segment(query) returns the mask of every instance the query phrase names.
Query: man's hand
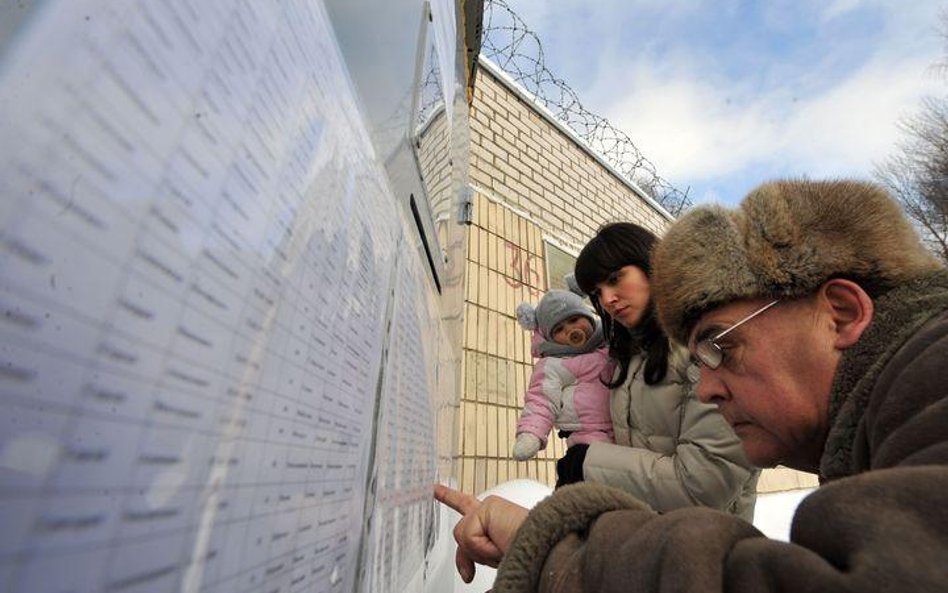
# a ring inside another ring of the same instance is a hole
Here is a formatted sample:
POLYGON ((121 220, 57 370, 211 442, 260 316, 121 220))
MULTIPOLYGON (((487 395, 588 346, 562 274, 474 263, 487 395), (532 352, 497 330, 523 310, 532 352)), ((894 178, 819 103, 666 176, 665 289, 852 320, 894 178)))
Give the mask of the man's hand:
POLYGON ((439 484, 435 486, 435 499, 464 515, 454 529, 453 534, 458 546, 456 557, 456 567, 464 582, 469 583, 473 580, 475 572, 475 563, 496 567, 509 547, 512 540, 520 526, 525 520, 529 510, 497 496, 489 496, 482 502, 472 496, 439 484))

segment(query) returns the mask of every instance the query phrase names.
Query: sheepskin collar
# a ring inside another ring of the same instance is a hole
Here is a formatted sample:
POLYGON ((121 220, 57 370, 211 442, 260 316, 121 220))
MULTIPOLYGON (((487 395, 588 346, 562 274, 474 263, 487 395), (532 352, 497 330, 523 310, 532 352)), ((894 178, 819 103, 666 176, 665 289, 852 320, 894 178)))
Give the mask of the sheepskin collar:
POLYGON ((948 271, 943 270, 906 283, 875 300, 875 311, 872 323, 860 341, 843 355, 830 393, 829 431, 820 464, 820 479, 826 481, 853 474, 852 455, 857 429, 867 406, 870 395, 881 372, 904 343, 935 315, 948 309, 948 271))

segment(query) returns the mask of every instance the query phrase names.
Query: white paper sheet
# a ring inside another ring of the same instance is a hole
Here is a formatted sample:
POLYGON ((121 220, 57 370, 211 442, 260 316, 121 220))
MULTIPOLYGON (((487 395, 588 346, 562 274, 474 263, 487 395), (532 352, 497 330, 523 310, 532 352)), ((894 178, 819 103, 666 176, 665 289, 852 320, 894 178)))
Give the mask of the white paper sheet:
POLYGON ((4 417, 0 449, 0 589, 12 591, 350 591, 354 585, 375 400, 398 216, 367 138, 321 3, 302 0, 275 3, 180 0, 97 1, 49 1, 5 56, 0 75, 0 193, 0 402, 4 417))
POLYGON ((370 495, 371 519, 368 525, 366 575, 361 591, 386 593, 420 589, 425 574, 418 575, 440 527, 432 494, 432 486, 438 479, 438 419, 434 411, 438 408, 437 365, 440 330, 436 294, 413 250, 404 248, 398 261, 391 318, 391 335, 385 359, 374 462, 373 491, 370 495), (407 588, 410 582, 420 588, 407 588))

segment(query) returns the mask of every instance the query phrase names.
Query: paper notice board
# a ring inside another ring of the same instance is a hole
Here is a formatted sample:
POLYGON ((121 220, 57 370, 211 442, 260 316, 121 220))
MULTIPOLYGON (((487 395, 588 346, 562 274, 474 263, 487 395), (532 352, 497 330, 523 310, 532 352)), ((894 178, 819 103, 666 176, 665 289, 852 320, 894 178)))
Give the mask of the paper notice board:
POLYGON ((0 354, 0 525, 0 591, 350 591, 370 581, 396 592, 408 580, 404 567, 425 557, 436 527, 429 487, 435 480, 434 352, 424 338, 440 332, 431 284, 410 250, 398 256, 406 229, 365 132, 325 11, 320 2, 69 1, 43 3, 0 58, 0 354))

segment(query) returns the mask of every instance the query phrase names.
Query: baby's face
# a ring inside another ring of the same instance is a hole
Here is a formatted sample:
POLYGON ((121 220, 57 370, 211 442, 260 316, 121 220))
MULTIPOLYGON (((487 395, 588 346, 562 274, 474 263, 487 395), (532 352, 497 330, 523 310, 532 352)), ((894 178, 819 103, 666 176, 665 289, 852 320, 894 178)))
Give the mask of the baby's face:
POLYGON ((592 323, 586 316, 580 315, 574 315, 561 321, 554 326, 551 333, 552 340, 557 343, 570 346, 577 347, 583 346, 592 335, 593 331, 592 323))

